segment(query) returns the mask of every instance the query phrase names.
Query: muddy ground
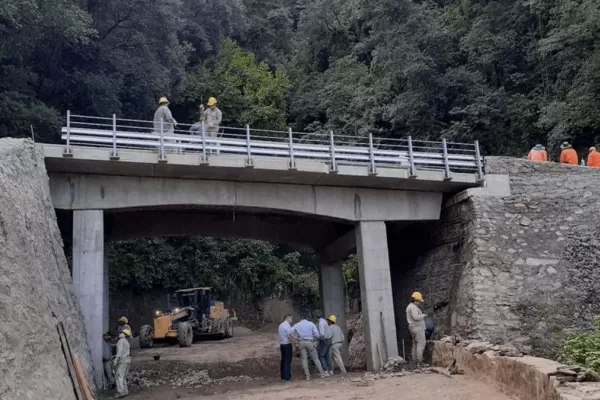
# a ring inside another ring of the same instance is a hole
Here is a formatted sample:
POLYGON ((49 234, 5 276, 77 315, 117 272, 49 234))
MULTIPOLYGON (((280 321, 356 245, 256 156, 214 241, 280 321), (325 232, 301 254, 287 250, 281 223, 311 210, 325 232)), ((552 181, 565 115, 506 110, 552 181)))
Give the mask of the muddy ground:
MULTIPOLYGON (((438 400, 465 400, 469 399, 504 400, 510 399, 483 383, 461 376, 451 378, 436 374, 409 374, 405 376, 382 379, 376 376, 362 372, 353 372, 346 376, 337 375, 319 380, 315 372, 311 381, 304 381, 299 359, 295 359, 293 365, 293 382, 284 384, 279 379, 279 348, 277 344, 275 327, 268 327, 255 332, 236 325, 235 338, 220 340, 212 338, 199 341, 190 348, 171 346, 143 350, 139 349, 132 350, 132 361, 129 385, 132 400, 159 400, 212 398, 210 399, 289 400, 329 399, 333 400, 396 399, 401 392, 403 399, 438 400), (159 361, 154 360, 154 356, 161 356, 159 361)), ((109 392, 102 398, 109 398, 115 393, 109 392)))

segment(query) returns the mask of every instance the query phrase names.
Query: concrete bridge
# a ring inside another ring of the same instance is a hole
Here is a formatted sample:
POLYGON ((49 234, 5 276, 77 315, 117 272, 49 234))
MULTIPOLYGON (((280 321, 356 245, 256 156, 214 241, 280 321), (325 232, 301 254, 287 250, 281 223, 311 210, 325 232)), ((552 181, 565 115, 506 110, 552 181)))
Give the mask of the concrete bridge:
POLYGON ((98 384, 102 381, 102 332, 108 328, 108 273, 105 246, 106 241, 149 236, 191 236, 242 237, 280 242, 316 250, 320 260, 320 281, 323 312, 337 314, 342 328, 346 329, 344 282, 341 264, 353 250, 358 255, 368 368, 377 371, 387 359, 398 355, 388 247, 403 245, 389 242, 388 229, 408 222, 439 219, 444 195, 483 185, 484 178, 477 144, 381 139, 370 136, 363 139, 323 135, 227 128, 217 137, 208 137, 202 129, 199 135, 191 135, 181 128, 170 134, 156 128, 149 122, 69 115, 63 133, 64 145, 42 145, 50 180, 52 199, 63 231, 72 232, 74 288, 83 312, 98 384))

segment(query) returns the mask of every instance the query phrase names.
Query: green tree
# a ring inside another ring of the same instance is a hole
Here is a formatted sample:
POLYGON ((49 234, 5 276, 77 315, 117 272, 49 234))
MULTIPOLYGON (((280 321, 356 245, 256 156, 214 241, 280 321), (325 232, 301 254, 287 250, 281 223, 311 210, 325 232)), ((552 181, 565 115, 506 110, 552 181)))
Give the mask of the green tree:
POLYGON ((189 101, 195 104, 201 104, 210 96, 218 97, 220 107, 223 112, 224 125, 236 127, 242 127, 246 124, 258 129, 268 129, 283 130, 286 125, 286 114, 287 104, 286 93, 290 85, 289 79, 286 72, 282 70, 271 72, 266 62, 258 62, 253 54, 245 52, 234 42, 229 39, 224 39, 220 44, 218 54, 213 60, 208 61, 189 76, 186 88, 186 94, 189 101))
POLYGON ((594 323, 595 326, 593 330, 585 332, 574 332, 569 334, 565 340, 559 357, 561 361, 566 363, 580 365, 587 367, 597 372, 600 372, 600 316, 596 316, 594 323))

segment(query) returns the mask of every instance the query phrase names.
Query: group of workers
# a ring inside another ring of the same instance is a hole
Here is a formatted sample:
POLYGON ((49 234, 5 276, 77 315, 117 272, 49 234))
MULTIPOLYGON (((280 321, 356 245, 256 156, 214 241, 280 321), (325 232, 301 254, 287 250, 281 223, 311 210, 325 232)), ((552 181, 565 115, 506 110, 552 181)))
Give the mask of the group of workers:
POLYGON ((321 316, 318 319, 318 326, 304 317, 297 323, 292 326, 292 316, 287 313, 279 326, 278 332, 281 355, 281 379, 285 381, 291 381, 291 368, 293 356, 293 350, 292 343, 296 343, 300 353, 301 362, 306 380, 310 379, 308 358, 309 355, 322 378, 334 375, 334 362, 343 374, 347 374, 342 357, 342 350, 345 337, 340 327, 336 324, 337 320, 335 314, 325 318, 321 316))
MULTIPOLYGON (((310 379, 308 358, 309 355, 322 378, 333 375, 335 362, 343 374, 347 374, 342 355, 342 349, 345 341, 345 337, 340 327, 336 324, 337 320, 336 315, 331 315, 327 318, 318 317, 318 325, 304 318, 292 326, 292 316, 287 313, 279 326, 279 342, 281 357, 280 374, 283 381, 291 381, 291 368, 293 356, 293 343, 297 344, 300 354, 301 362, 306 380, 310 379)), ((432 319, 422 312, 421 307, 424 302, 423 295, 419 292, 415 292, 411 296, 411 300, 405 312, 412 341, 412 359, 415 367, 424 367, 428 366, 423 361, 423 354, 425 349, 426 341, 433 333, 434 328, 432 319)))
MULTIPOLYGON (((222 112, 217 106, 217 101, 215 97, 209 97, 207 104, 208 108, 205 109, 204 105, 199 106, 199 121, 192 125, 189 130, 192 134, 201 135, 202 131, 202 124, 205 128, 205 134, 209 137, 216 137, 218 133, 220 125, 222 121, 222 112)), ((164 96, 159 99, 159 106, 154 115, 153 123, 154 127, 154 132, 158 133, 162 132, 166 134, 173 134, 178 123, 173 117, 169 107, 169 100, 164 96)))
MULTIPOLYGON (((580 163, 579 161, 579 157, 576 151, 569 142, 563 142, 561 146, 561 152, 559 162, 565 164, 586 166, 593 168, 600 168, 600 152, 597 151, 596 147, 590 147, 588 150, 587 162, 582 158, 580 163)), ((536 161, 548 161, 548 155, 545 147, 540 144, 536 144, 530 151, 527 157, 529 160, 536 161)))
POLYGON ((103 347, 103 358, 104 374, 110 388, 116 386, 117 392, 115 398, 121 398, 128 395, 127 377, 131 361, 130 346, 129 340, 132 338, 132 331, 127 318, 123 316, 118 320, 118 340, 113 356, 113 350, 112 341, 113 337, 111 333, 107 331, 103 336, 104 340, 103 347))

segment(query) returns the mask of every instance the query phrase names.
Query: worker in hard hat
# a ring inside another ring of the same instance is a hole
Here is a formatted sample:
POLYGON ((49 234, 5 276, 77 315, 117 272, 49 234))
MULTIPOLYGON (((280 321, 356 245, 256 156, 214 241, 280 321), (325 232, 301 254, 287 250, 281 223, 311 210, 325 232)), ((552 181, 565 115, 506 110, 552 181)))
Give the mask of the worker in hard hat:
POLYGON ((426 345, 425 330, 426 329, 425 322, 427 315, 423 313, 418 306, 424 302, 422 294, 419 292, 414 292, 411 296, 411 301, 406 309, 406 315, 410 333, 412 338, 412 360, 417 366, 426 366, 423 362, 423 353, 426 345))
POLYGON ((114 368, 113 361, 113 357, 111 345, 112 335, 108 331, 103 334, 103 363, 105 376, 108 383, 108 388, 112 388, 115 384, 114 368))
POLYGON ((118 333, 120 334, 123 330, 127 329, 131 331, 131 328, 128 323, 128 319, 124 316, 122 316, 118 321, 118 333))
POLYGON ((590 147, 589 150, 587 161, 587 166, 589 167, 596 168, 600 168, 600 154, 597 150, 596 147, 590 147))
POLYGON ((174 134, 174 130, 177 125, 177 121, 173 117, 171 112, 169 108, 169 102, 166 96, 159 99, 159 106, 155 113, 153 122, 154 126, 154 132, 160 134, 161 130, 161 119, 162 121, 162 130, 164 134, 174 134))
POLYGON ((128 339, 131 337, 132 333, 130 329, 124 329, 119 335, 119 340, 117 344, 117 350, 115 358, 115 374, 117 390, 117 394, 114 398, 120 398, 128 395, 127 378, 131 361, 130 352, 130 345, 128 339))
POLYGON ((333 375, 335 362, 343 374, 347 373, 344 363, 342 355, 342 351, 343 345, 345 338, 343 333, 340 327, 336 324, 337 320, 336 316, 332 314, 327 319, 329 326, 331 334, 331 355, 332 361, 330 361, 330 375, 333 375))
POLYGON ((215 97, 209 97, 207 104, 208 108, 203 112, 203 120, 205 123, 205 129, 207 136, 213 137, 217 137, 220 125, 222 121, 222 114, 221 110, 217 106, 217 101, 215 97))
POLYGON ((571 144, 567 142, 563 142, 561 146, 560 163, 568 164, 573 165, 578 165, 578 156, 576 151, 572 148, 571 144))
POLYGON ((545 147, 540 144, 536 144, 530 151, 527 158, 530 160, 535 161, 547 161, 547 152, 545 148, 545 147))

